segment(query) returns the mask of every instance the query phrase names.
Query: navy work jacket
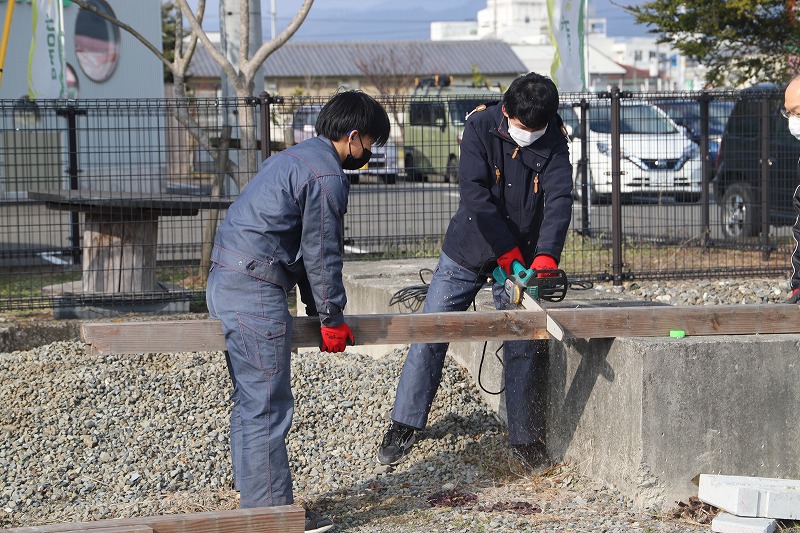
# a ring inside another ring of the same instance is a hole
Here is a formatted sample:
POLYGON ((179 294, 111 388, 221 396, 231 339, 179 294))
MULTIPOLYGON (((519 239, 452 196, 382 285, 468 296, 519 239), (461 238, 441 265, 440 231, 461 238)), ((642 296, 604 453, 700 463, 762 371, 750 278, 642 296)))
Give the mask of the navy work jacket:
POLYGON ((460 204, 448 227, 443 245, 443 252, 463 266, 481 275, 489 274, 496 265, 497 257, 519 246, 528 268, 537 254, 549 254, 559 262, 571 218, 573 181, 568 145, 559 115, 551 120, 544 135, 528 147, 519 147, 507 132, 508 123, 502 112, 501 103, 485 107, 479 106, 467 119, 462 139, 459 173, 460 204))

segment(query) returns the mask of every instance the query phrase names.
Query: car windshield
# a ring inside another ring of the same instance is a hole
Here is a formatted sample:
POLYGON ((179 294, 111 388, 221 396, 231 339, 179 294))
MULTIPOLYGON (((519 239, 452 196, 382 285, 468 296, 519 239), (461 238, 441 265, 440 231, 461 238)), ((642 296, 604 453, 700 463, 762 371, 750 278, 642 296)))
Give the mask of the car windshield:
MULTIPOLYGON (((678 132, 673 122, 655 107, 645 104, 623 105, 621 109, 620 130, 621 134, 669 134, 678 132)), ((590 129, 595 132, 602 133, 611 133, 610 107, 591 107, 588 111, 590 129)))
MULTIPOLYGON (((677 124, 685 126, 691 131, 699 134, 701 126, 700 113, 700 106, 699 102, 693 101, 691 102, 683 102, 673 103, 667 102, 658 104, 677 124)), ((720 135, 724 132, 725 126, 734 104, 732 101, 711 101, 709 104, 709 133, 712 135, 720 135)))
POLYGON ((498 96, 495 100, 492 100, 491 97, 483 98, 455 99, 449 101, 449 106, 451 119, 454 125, 463 125, 466 119, 466 115, 472 111, 478 106, 493 101, 499 101, 502 96, 498 96))

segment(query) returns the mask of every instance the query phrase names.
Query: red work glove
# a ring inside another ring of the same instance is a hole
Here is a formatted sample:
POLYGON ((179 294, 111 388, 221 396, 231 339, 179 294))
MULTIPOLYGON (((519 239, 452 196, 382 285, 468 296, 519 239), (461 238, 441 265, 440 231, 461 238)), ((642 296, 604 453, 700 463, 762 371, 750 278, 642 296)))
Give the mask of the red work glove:
MULTIPOLYGON (((552 270, 557 269, 557 263, 554 257, 545 254, 537 255, 531 265, 531 269, 536 271, 543 270, 552 270)), ((551 277, 555 275, 553 274, 547 273, 537 274, 537 277, 551 277)))
POLYGON ((515 260, 519 262, 524 266, 524 259, 520 250, 519 247, 514 247, 514 248, 503 254, 498 257, 497 262, 498 264, 506 273, 511 274, 513 273, 512 268, 512 264, 515 260))
POLYGON ((345 322, 340 325, 331 327, 320 326, 322 340, 320 350, 332 353, 344 352, 348 339, 353 345, 355 342, 354 335, 351 329, 345 322))
POLYGON ((795 288, 792 292, 789 298, 787 299, 785 303, 791 304, 795 304, 799 302, 800 300, 800 288, 795 288))

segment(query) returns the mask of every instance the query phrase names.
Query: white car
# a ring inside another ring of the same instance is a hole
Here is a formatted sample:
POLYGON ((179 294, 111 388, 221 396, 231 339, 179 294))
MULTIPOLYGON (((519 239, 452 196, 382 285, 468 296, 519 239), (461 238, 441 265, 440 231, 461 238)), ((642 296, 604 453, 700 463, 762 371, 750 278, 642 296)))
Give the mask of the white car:
MULTIPOLYGON (((698 145, 689 138, 684 128, 678 125, 659 108, 643 101, 631 100, 622 100, 620 123, 621 157, 620 164, 620 193, 630 196, 636 194, 667 195, 681 201, 697 201, 701 195, 702 165, 698 145)), ((588 123, 588 163, 589 173, 587 184, 592 201, 609 200, 612 191, 611 166, 612 145, 611 140, 611 113, 610 102, 591 103, 587 111, 588 123)), ((579 165, 582 153, 579 120, 581 107, 562 105, 559 111, 571 135, 570 149, 574 172, 576 198, 581 199, 584 176, 579 165)))

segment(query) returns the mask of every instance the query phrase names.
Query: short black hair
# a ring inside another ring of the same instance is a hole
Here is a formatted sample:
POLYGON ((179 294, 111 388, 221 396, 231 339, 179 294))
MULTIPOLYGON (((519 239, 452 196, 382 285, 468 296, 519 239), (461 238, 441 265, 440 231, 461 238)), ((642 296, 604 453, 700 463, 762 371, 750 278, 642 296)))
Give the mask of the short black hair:
POLYGON ((559 96, 555 83, 548 77, 532 72, 515 79, 508 88, 503 97, 503 105, 508 116, 520 120, 526 127, 538 130, 546 126, 557 113, 559 104, 559 96))
POLYGON ((383 107, 373 98, 361 91, 355 90, 336 93, 324 106, 320 112, 316 124, 316 130, 317 134, 332 140, 338 140, 352 131, 356 130, 373 138, 378 146, 382 146, 389 140, 390 124, 388 115, 383 107))

